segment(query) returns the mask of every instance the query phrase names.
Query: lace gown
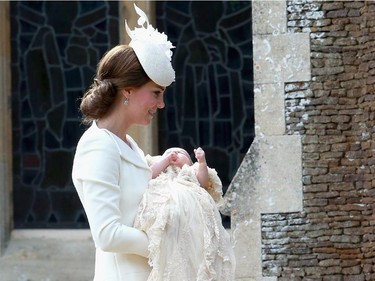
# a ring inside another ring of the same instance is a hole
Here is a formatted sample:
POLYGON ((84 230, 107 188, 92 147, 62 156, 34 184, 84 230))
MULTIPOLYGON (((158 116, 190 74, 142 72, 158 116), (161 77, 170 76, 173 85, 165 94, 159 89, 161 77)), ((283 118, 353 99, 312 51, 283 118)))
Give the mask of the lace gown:
POLYGON ((149 186, 143 197, 134 226, 146 232, 150 241, 149 250, 149 262, 152 268, 148 281, 207 281, 211 280, 220 281, 227 281, 234 280, 235 261, 232 246, 229 235, 222 225, 221 218, 217 206, 222 199, 222 184, 214 169, 209 168, 210 187, 207 191, 201 187, 195 175, 198 163, 191 166, 185 165, 182 169, 177 167, 169 167, 156 178, 150 181, 149 186))

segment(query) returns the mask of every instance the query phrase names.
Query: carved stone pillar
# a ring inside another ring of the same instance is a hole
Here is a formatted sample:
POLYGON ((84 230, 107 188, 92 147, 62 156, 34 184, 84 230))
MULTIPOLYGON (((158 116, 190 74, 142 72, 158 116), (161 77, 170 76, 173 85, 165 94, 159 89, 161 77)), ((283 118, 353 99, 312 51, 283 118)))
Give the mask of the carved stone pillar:
POLYGON ((11 62, 10 39, 9 3, 8 1, 0 1, 0 254, 1 256, 9 239, 12 226, 12 198, 11 194, 12 190, 12 152, 11 109, 11 62))
POLYGON ((240 167, 232 181, 225 196, 226 202, 226 213, 231 213, 231 228, 234 241, 237 264, 236 273, 236 279, 246 281, 276 281, 275 277, 262 277, 262 259, 261 214, 268 213, 298 212, 302 210, 302 148, 300 135, 286 135, 285 120, 285 108, 284 104, 285 94, 284 86, 286 82, 307 81, 311 80, 310 67, 310 49, 308 33, 290 34, 286 32, 286 1, 268 1, 252 0, 254 87, 254 100, 255 128, 256 136, 240 167))

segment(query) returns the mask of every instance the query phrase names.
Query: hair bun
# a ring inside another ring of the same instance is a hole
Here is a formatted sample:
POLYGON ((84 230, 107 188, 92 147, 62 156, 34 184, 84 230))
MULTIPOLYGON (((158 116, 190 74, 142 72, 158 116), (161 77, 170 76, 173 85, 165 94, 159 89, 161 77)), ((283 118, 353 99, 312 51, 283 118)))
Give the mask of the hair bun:
POLYGON ((95 78, 92 86, 93 92, 98 94, 101 95, 115 96, 117 91, 116 87, 111 81, 107 79, 101 80, 97 78, 95 78))

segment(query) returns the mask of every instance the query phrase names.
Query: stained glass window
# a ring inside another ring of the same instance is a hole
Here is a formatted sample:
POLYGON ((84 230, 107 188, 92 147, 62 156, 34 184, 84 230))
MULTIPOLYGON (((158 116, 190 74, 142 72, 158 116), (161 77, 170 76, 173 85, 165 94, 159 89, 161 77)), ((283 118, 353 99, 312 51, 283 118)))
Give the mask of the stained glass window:
POLYGON ((191 153, 195 147, 201 146, 205 150, 208 165, 216 169, 226 189, 237 170, 254 137, 253 91, 251 1, 157 1, 157 23, 158 29, 165 32, 176 47, 172 62, 176 72, 176 81, 166 90, 166 108, 161 111, 159 120, 159 143, 161 152, 169 147, 177 146, 185 148, 191 153))
POLYGON ((87 220, 76 192, 71 181, 71 168, 76 144, 84 129, 80 124, 80 117, 78 113, 78 100, 92 80, 99 59, 106 51, 119 43, 118 1, 10 1, 11 15, 12 82, 13 169, 14 223, 16 228, 72 228, 87 227, 87 220))
MULTIPOLYGON (((13 150, 14 208, 15 228, 68 228, 87 227, 87 220, 71 181, 71 166, 76 144, 84 129, 80 124, 77 99, 81 96, 93 77, 97 63, 104 52, 119 42, 118 1, 11 1, 12 71, 13 150)), ((190 151, 199 145, 205 149, 209 165, 217 170, 226 188, 250 145, 254 135, 253 120, 251 16, 251 1, 156 1, 158 29, 166 32, 176 47, 173 62, 177 75, 175 83, 167 89, 166 99, 167 107, 163 110, 159 120, 160 150, 174 146, 181 146, 190 151)))

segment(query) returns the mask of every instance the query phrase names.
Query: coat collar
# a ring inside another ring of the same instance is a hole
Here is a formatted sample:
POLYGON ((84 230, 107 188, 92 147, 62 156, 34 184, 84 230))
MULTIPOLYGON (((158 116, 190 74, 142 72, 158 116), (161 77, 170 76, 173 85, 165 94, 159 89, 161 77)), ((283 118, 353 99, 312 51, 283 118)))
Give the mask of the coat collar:
POLYGON ((113 140, 117 147, 121 158, 128 162, 129 162, 141 168, 147 169, 149 170, 150 168, 147 163, 146 159, 143 152, 138 146, 134 140, 128 135, 126 135, 126 137, 130 145, 131 146, 128 145, 121 139, 110 131, 106 129, 102 129, 98 127, 97 126, 96 122, 94 121, 92 125, 96 130, 102 130, 106 132, 113 140))

